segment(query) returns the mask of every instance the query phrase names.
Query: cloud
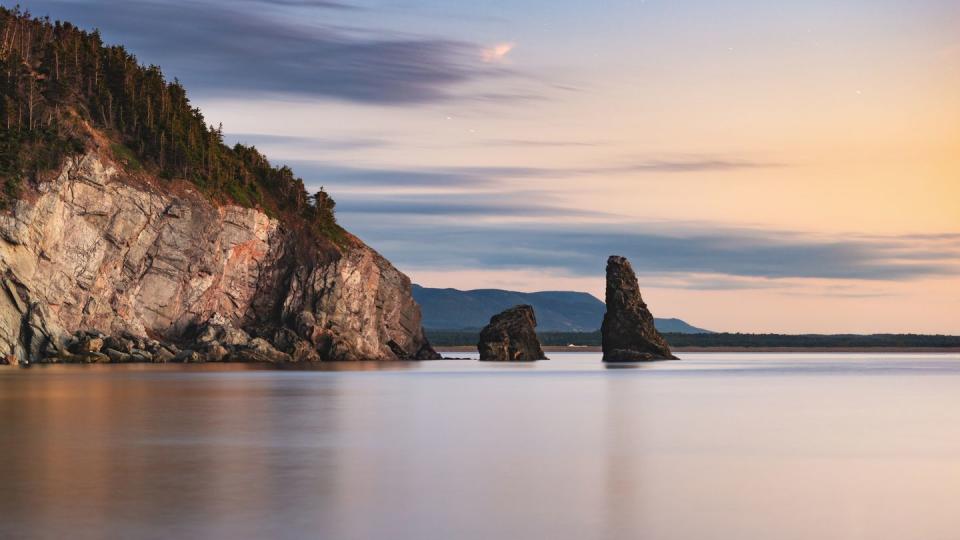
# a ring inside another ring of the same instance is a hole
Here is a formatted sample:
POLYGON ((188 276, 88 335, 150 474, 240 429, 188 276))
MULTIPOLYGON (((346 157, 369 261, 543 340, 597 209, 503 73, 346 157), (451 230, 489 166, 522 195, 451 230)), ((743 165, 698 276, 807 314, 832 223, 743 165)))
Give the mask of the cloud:
POLYGON ((749 169, 781 167, 785 165, 779 163, 705 158, 694 157, 683 159, 669 159, 645 161, 602 169, 596 171, 641 172, 693 172, 716 171, 725 171, 749 169))
POLYGON ((459 219, 467 216, 471 219, 482 218, 516 217, 521 218, 542 217, 610 217, 611 214, 586 209, 572 208, 549 204, 550 197, 537 196, 538 202, 517 202, 525 198, 512 194, 479 194, 447 196, 432 196, 428 199, 418 196, 393 196, 389 198, 374 197, 370 198, 347 197, 338 201, 338 211, 342 214, 357 214, 425 217, 430 216, 448 217, 459 219))
POLYGON ((346 225, 398 263, 412 268, 453 269, 461 268, 488 269, 535 268, 585 276, 601 275, 607 255, 618 254, 630 257, 637 271, 651 276, 695 273, 722 276, 776 279, 793 278, 815 278, 849 280, 906 280, 960 274, 960 247, 933 241, 921 247, 922 257, 902 257, 905 246, 917 243, 915 239, 896 237, 870 238, 822 238, 795 232, 764 231, 710 226, 670 226, 639 223, 614 225, 591 223, 547 223, 492 225, 471 219, 413 219, 373 220, 346 212, 340 218, 346 225))
POLYGON ((250 146, 288 146, 305 147, 315 151, 329 151, 379 148, 391 145, 387 139, 363 137, 349 137, 330 138, 324 137, 308 137, 254 133, 224 133, 224 139, 227 144, 239 143, 250 146))
POLYGON ((341 2, 325 0, 243 0, 247 2, 268 5, 316 8, 323 9, 346 10, 358 10, 363 9, 358 6, 341 2))
POLYGON ((345 166, 312 161, 291 161, 290 164, 299 175, 304 178, 306 184, 313 186, 326 185, 340 188, 355 187, 400 188, 425 187, 465 187, 470 188, 488 186, 503 174, 523 174, 526 170, 520 169, 515 171, 499 168, 488 170, 468 168, 439 168, 412 170, 364 168, 345 166))
POLYGON ((484 63, 501 63, 506 61, 506 57, 515 47, 515 43, 500 43, 484 49, 482 49, 481 56, 484 63))
POLYGON ((620 165, 562 168, 491 166, 436 167, 408 169, 375 168, 353 167, 318 161, 294 160, 288 162, 307 184, 343 187, 427 187, 482 188, 522 178, 536 179, 568 178, 616 174, 712 172, 781 166, 773 163, 691 157, 683 159, 639 161, 620 165))
POLYGON ((523 147, 592 147, 601 146, 602 143, 597 142, 560 140, 556 141, 542 140, 516 139, 492 139, 481 143, 486 146, 500 146, 523 147))
POLYGON ((256 92, 328 98, 377 105, 403 105, 445 101, 456 98, 459 85, 508 74, 502 69, 479 61, 480 46, 465 41, 375 32, 317 22, 311 18, 289 16, 288 8, 305 7, 322 8, 329 12, 349 10, 353 5, 337 2, 277 0, 254 2, 231 2, 219 0, 204 3, 181 1, 114 0, 90 1, 39 0, 24 3, 35 14, 49 14, 54 18, 67 19, 84 27, 99 27, 107 40, 127 45, 147 62, 161 65, 169 75, 181 78, 193 92, 241 93, 246 96, 256 92), (270 4, 269 10, 255 4, 270 4))

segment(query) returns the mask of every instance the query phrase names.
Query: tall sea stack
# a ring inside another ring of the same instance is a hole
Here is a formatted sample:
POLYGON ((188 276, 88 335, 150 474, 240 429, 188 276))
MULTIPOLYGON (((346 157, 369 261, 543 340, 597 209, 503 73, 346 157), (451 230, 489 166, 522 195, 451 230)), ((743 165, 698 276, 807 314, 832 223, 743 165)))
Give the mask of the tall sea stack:
POLYGON ((606 311, 601 328, 603 356, 603 362, 628 362, 675 359, 666 342, 654 326, 654 318, 642 298, 636 276, 628 260, 620 256, 609 256, 606 269, 606 311))

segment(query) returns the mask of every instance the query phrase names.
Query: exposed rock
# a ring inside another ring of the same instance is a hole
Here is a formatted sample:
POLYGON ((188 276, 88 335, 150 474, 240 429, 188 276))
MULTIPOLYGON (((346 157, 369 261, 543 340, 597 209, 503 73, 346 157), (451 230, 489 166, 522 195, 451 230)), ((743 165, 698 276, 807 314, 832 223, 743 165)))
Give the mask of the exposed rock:
POLYGON ((126 363, 131 362, 132 355, 128 353, 122 352, 112 348, 107 348, 103 351, 110 359, 113 363, 126 363))
POLYGON ((152 362, 154 356, 148 351, 140 349, 133 349, 131 353, 131 357, 133 361, 138 362, 152 362))
POLYGON ((214 341, 206 344, 203 352, 207 360, 211 362, 221 362, 227 359, 230 353, 228 349, 218 342, 214 341))
POLYGON ((109 336, 104 341, 104 347, 109 349, 128 354, 132 352, 134 348, 134 342, 129 338, 109 336))
POLYGON ((309 342, 302 340, 298 340, 288 352, 293 362, 316 362, 321 360, 317 351, 309 342))
POLYGON ((533 308, 528 305, 519 305, 504 311, 492 317, 489 324, 481 330, 478 346, 481 361, 530 361, 546 359, 535 331, 536 321, 533 308))
POLYGON ((249 335, 245 331, 235 328, 233 322, 228 319, 219 313, 214 313, 201 328, 195 341, 199 343, 218 343, 228 346, 237 346, 246 345, 251 339, 249 335))
POLYGON ((606 270, 606 311, 601 328, 603 356, 604 362, 627 362, 672 359, 677 359, 672 354, 667 343, 654 326, 654 319, 642 298, 635 273, 626 258, 612 255, 608 260, 606 270))
POLYGON ((100 352, 104 345, 105 340, 99 337, 84 336, 76 343, 70 347, 71 352, 78 354, 90 353, 95 352, 100 352))
POLYGON ((77 356, 87 363, 110 363, 111 359, 108 355, 98 352, 85 352, 78 355, 77 356))
POLYGON ((172 352, 168 349, 164 347, 160 347, 153 355, 153 363, 165 363, 172 362, 176 359, 176 354, 172 352))
POLYGON ((82 338, 75 354, 108 348, 136 357, 136 361, 202 361, 200 344, 217 342, 233 356, 233 349, 251 349, 247 357, 293 360, 429 359, 438 357, 423 335, 419 306, 412 300, 410 280, 377 253, 346 232, 340 245, 324 239, 311 240, 255 209, 215 205, 191 187, 154 187, 148 179, 129 177, 96 151, 69 160, 57 177, 37 185, 9 211, 0 214, 0 355, 12 354, 24 362, 71 361, 64 341, 77 329, 96 329, 106 338, 98 349, 82 338), (254 335, 270 340, 282 329, 293 333, 271 350, 246 346, 254 335), (182 355, 171 343, 190 344, 190 354, 182 355), (161 340, 167 352, 156 354, 161 340), (205 323, 204 333, 195 333, 205 323))
POLYGON ((238 350, 235 354, 244 361, 255 362, 282 363, 291 361, 290 355, 277 350, 269 342, 262 338, 255 338, 249 341, 247 346, 238 350))
POLYGON ((178 352, 172 361, 180 363, 198 363, 204 360, 203 356, 197 352, 190 349, 185 349, 178 352))

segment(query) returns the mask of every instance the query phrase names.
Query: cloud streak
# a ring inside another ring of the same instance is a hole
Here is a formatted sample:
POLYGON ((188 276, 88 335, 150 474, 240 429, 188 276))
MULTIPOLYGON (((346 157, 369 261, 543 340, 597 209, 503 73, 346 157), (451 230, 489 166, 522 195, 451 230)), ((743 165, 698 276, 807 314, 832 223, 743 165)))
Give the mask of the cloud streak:
POLYGON ((472 194, 466 197, 462 195, 450 196, 433 196, 428 199, 416 196, 394 196, 388 199, 378 197, 370 198, 347 198, 338 203, 338 211, 342 214, 357 214, 426 217, 467 217, 471 219, 508 217, 527 218, 611 217, 608 213, 548 204, 549 197, 536 197, 539 202, 516 202, 523 199, 515 194, 472 194))
POLYGON ((631 257, 638 272, 653 275, 694 273, 753 278, 809 278, 851 280, 905 280, 960 274, 960 248, 950 243, 932 241, 913 249, 908 256, 904 256, 906 246, 917 244, 915 239, 898 237, 821 239, 796 233, 701 227, 667 228, 645 224, 606 225, 581 223, 574 226, 547 224, 488 226, 447 220, 441 225, 410 220, 397 220, 384 227, 346 213, 342 216, 347 224, 402 265, 414 267, 510 269, 525 268, 549 269, 582 276, 599 275, 607 256, 615 253, 631 257))
POLYGON ((782 165, 773 163, 694 157, 683 159, 664 159, 640 161, 619 165, 562 168, 475 166, 421 168, 417 169, 368 168, 345 166, 333 163, 294 160, 289 162, 308 184, 348 187, 360 186, 369 187, 432 187, 481 188, 516 179, 544 179, 651 173, 672 174, 699 172, 712 172, 777 167, 782 165))
POLYGON ((152 62, 164 66, 167 72, 184 80, 192 90, 243 93, 257 92, 329 98, 378 105, 405 105, 446 101, 456 97, 459 85, 509 73, 504 68, 487 65, 480 60, 482 47, 465 41, 367 32, 328 24, 311 23, 291 17, 265 16, 262 4, 272 5, 274 10, 307 6, 332 11, 348 11, 355 6, 338 2, 279 0, 262 0, 258 2, 211 2, 111 0, 93 1, 38 0, 25 3, 25 7, 38 14, 49 14, 54 18, 67 19, 88 27, 99 27, 108 39, 126 44, 152 62))
POLYGON ((316 151, 333 151, 377 148, 388 147, 391 143, 387 139, 368 137, 346 137, 334 138, 308 137, 254 133, 224 133, 224 139, 227 144, 239 143, 250 146, 265 146, 304 147, 316 151))
POLYGON ((324 9, 343 10, 361 10, 362 8, 355 5, 342 2, 323 0, 242 0, 246 2, 266 5, 281 6, 300 7, 324 9))

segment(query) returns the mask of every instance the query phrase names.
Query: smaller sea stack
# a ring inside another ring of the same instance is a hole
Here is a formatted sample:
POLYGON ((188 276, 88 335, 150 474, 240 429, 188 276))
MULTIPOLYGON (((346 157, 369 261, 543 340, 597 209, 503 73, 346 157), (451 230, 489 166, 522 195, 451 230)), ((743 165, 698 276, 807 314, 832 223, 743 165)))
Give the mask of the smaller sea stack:
POLYGON ((603 362, 629 362, 677 359, 671 352, 669 346, 655 327, 654 318, 642 298, 636 276, 628 260, 620 256, 609 256, 606 269, 606 311, 601 328, 603 357, 603 362))
POLYGON ((533 308, 528 305, 519 305, 508 309, 492 317, 489 324, 481 330, 478 346, 481 361, 531 361, 547 359, 542 349, 535 331, 536 320, 533 308))

